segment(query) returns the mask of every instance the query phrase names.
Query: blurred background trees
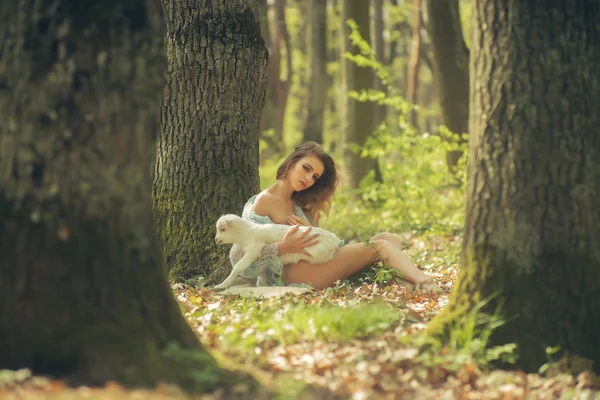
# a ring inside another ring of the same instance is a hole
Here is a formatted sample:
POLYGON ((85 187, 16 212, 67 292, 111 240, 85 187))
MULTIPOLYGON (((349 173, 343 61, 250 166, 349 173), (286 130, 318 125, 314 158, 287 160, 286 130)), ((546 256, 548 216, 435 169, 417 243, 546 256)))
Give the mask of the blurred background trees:
POLYGON ((462 0, 444 0, 439 3, 429 0, 260 0, 261 31, 270 53, 269 86, 260 132, 261 143, 260 172, 262 189, 274 181, 276 168, 287 153, 304 140, 316 140, 333 154, 342 171, 343 184, 338 193, 331 219, 323 223, 346 237, 358 239, 378 230, 433 229, 439 227, 459 229, 463 210, 462 190, 465 161, 464 153, 468 121, 468 75, 469 55, 467 38, 470 31, 471 2, 462 0), (384 216, 373 210, 386 209, 384 216))
MULTIPOLYGON (((366 78, 378 73, 366 63, 349 61, 345 53, 360 53, 375 61, 388 71, 389 79, 385 84, 391 86, 406 100, 417 106, 408 113, 407 120, 421 131, 437 132, 437 128, 451 117, 444 111, 453 92, 457 92, 457 103, 465 104, 461 93, 468 93, 468 81, 464 83, 464 76, 468 76, 468 51, 463 36, 469 29, 468 22, 460 24, 470 16, 470 1, 445 0, 438 5, 430 0, 289 0, 259 0, 261 31, 270 53, 269 86, 269 99, 263 113, 262 130, 263 149, 270 148, 266 155, 284 154, 301 141, 310 138, 321 138, 307 133, 307 126, 319 126, 316 106, 324 102, 325 125, 323 139, 326 147, 341 145, 353 135, 351 121, 365 124, 357 117, 343 108, 348 92, 364 89, 385 92, 386 88, 379 78, 366 78), (363 41, 360 48, 349 37, 353 30, 347 20, 352 20, 363 41), (456 76, 455 82, 449 82, 449 76, 456 76), (311 115, 316 115, 316 122, 311 120, 311 115), (444 65, 443 69, 435 65, 444 65)), ((383 121, 398 133, 398 112, 387 113, 392 104, 385 107, 369 107, 374 115, 364 115, 374 127, 383 121)), ((371 128, 361 129, 361 135, 369 136, 372 132, 371 128)))

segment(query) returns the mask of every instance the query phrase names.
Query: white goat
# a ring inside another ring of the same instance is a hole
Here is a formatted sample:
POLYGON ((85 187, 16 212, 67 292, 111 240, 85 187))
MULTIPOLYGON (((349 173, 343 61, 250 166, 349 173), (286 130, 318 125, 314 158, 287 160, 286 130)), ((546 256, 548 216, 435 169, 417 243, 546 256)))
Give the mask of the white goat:
MULTIPOLYGON (((229 213, 219 218, 216 225, 217 232, 215 238, 217 244, 237 244, 243 249, 244 255, 233 267, 229 276, 214 288, 221 289, 228 288, 244 269, 251 265, 259 256, 261 249, 268 244, 280 241, 291 227, 286 225, 276 224, 258 224, 229 213)), ((287 253, 278 256, 283 264, 295 263, 304 260, 316 264, 327 262, 333 258, 340 244, 340 239, 333 233, 314 226, 310 234, 319 234, 317 244, 304 248, 311 256, 301 253, 287 253)), ((310 227, 301 226, 295 234, 300 234, 310 227)), ((265 271, 261 271, 261 279, 265 280, 265 271)))

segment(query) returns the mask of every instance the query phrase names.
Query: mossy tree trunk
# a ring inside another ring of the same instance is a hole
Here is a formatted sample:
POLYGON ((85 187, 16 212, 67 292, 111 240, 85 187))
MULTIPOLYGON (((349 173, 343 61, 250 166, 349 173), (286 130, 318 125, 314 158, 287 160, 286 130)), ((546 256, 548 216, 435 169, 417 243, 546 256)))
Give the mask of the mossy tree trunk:
POLYGON ((170 343, 188 351, 202 351, 193 331, 187 326, 169 286, 152 219, 150 168, 158 126, 158 114, 164 79, 163 24, 160 2, 151 0, 110 0, 97 3, 65 0, 58 3, 29 0, 2 0, 0 8, 0 194, 0 369, 30 368, 34 372, 88 384, 101 384, 109 380, 131 385, 155 385, 159 380, 191 385, 190 376, 178 362, 163 353, 170 343))
POLYGON ((435 332, 447 320, 461 314, 475 303, 496 294, 484 310, 492 312, 501 301, 503 317, 509 322, 497 330, 491 341, 496 344, 514 343, 518 345, 518 367, 535 372, 546 360, 544 349, 548 346, 560 346, 562 351, 593 360, 597 369, 600 365, 600 190, 600 112, 600 4, 594 0, 548 0, 503 2, 488 0, 475 3, 471 65, 470 140, 467 212, 461 260, 461 270, 449 307, 430 328, 435 332))
POLYGON ((226 275, 230 268, 226 247, 217 247, 214 240, 216 220, 224 213, 241 213, 244 202, 259 189, 258 162, 258 144, 259 126, 266 88, 267 53, 260 32, 256 3, 250 0, 222 1, 197 0, 186 2, 179 0, 162 0, 167 22, 166 35, 167 64, 163 106, 161 115, 162 129, 158 142, 154 175, 153 208, 159 238, 162 242, 171 279, 182 280, 199 274, 217 281, 226 275))
MULTIPOLYGON (((373 131, 374 110, 375 104, 369 101, 362 102, 352 99, 348 99, 346 114, 347 120, 345 136, 346 140, 345 160, 351 187, 357 188, 362 180, 370 171, 374 171, 377 180, 381 181, 381 175, 377 160, 370 157, 361 157, 361 151, 364 144, 373 131)), ((344 0, 343 4, 344 8, 343 15, 345 21, 352 19, 357 25, 360 35, 367 43, 371 44, 370 1, 366 0, 344 0)), ((362 67, 353 62, 349 62, 346 68, 346 86, 349 92, 367 90, 373 87, 373 70, 369 67, 362 67)), ((357 46, 351 46, 349 53, 358 54, 359 50, 357 46)))
POLYGON ((324 120, 326 105, 328 87, 327 66, 327 5, 325 0, 311 0, 309 7, 309 29, 307 29, 308 43, 307 55, 308 57, 306 111, 303 132, 303 140, 308 141, 323 142, 323 138, 324 120))
MULTIPOLYGON (((439 102, 444 123, 449 130, 462 135, 468 132, 469 104, 469 51, 466 46, 464 39, 461 25, 458 0, 426 0, 428 19, 428 31, 433 52, 436 85, 439 102)), ((462 155, 461 151, 454 151, 446 152, 446 164, 453 171, 462 155)), ((459 143, 463 143, 462 139, 459 143)))

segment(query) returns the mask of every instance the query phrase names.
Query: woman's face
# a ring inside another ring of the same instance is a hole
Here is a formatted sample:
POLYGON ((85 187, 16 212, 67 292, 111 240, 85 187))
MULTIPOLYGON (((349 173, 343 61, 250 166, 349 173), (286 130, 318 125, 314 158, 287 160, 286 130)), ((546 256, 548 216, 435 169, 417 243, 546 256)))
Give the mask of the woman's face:
POLYGON ((315 156, 310 155, 302 158, 293 165, 288 172, 286 177, 290 182, 295 191, 301 191, 306 189, 315 184, 317 180, 321 177, 324 171, 324 166, 321 160, 315 156))

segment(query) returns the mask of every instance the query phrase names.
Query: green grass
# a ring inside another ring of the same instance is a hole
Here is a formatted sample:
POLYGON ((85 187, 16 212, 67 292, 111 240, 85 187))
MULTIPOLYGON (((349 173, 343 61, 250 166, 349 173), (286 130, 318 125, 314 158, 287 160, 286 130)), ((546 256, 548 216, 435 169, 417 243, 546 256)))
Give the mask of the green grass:
POLYGON ((206 323, 210 320, 210 329, 227 348, 250 354, 258 344, 286 345, 310 341, 343 342, 358 338, 363 338, 379 332, 385 331, 405 320, 407 315, 401 310, 394 309, 382 303, 357 303, 344 307, 326 302, 315 305, 294 301, 282 303, 280 299, 259 300, 244 298, 236 298, 222 308, 201 307, 193 314, 192 318, 201 319, 206 323))

